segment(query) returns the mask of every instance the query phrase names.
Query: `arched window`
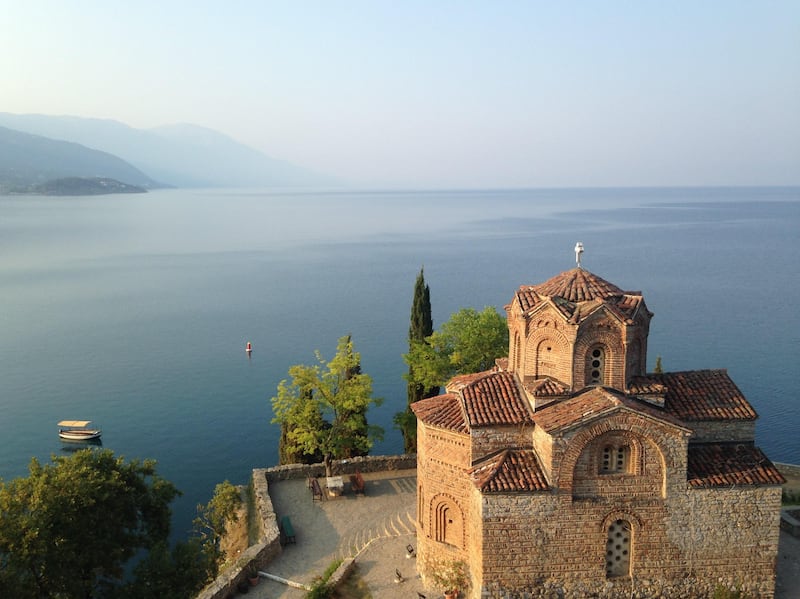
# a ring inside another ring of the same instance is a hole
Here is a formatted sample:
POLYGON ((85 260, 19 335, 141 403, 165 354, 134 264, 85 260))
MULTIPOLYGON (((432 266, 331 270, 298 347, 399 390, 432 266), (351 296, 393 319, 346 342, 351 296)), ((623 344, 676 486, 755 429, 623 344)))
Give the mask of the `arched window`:
POLYGON ((589 351, 586 358, 586 362, 585 377, 587 386, 596 385, 605 385, 605 362, 606 358, 604 349, 600 346, 594 346, 589 351))
POLYGON ((609 525, 605 551, 606 569, 606 577, 611 578, 625 576, 629 576, 630 572, 632 548, 632 529, 629 521, 622 519, 617 519, 609 525))
POLYGON ((631 472, 631 448, 627 445, 605 445, 603 449, 599 472, 602 474, 627 473, 631 472))
POLYGON ((535 376, 538 378, 543 378, 547 376, 552 376, 556 378, 558 374, 557 369, 558 353, 553 341, 549 339, 544 339, 537 345, 536 364, 536 369, 535 376))
POLYGON ((450 500, 443 500, 436 504, 434 512, 433 534, 436 541, 446 543, 458 547, 463 547, 463 520, 460 509, 450 500))

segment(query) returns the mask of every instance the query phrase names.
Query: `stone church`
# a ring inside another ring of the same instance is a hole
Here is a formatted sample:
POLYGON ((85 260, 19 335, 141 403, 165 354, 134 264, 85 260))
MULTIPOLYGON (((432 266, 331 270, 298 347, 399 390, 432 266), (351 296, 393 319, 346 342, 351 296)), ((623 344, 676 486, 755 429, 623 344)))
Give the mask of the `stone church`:
POLYGON ((522 285, 506 307, 510 353, 493 370, 452 378, 444 394, 412 404, 418 420, 417 568, 427 582, 453 562, 465 563, 470 586, 459 597, 710 597, 718 587, 740 588, 754 597, 774 597, 782 476, 754 442, 756 413, 725 370, 646 373, 650 312, 640 291, 625 291, 580 267, 581 244, 576 249, 577 267, 537 285, 522 285))

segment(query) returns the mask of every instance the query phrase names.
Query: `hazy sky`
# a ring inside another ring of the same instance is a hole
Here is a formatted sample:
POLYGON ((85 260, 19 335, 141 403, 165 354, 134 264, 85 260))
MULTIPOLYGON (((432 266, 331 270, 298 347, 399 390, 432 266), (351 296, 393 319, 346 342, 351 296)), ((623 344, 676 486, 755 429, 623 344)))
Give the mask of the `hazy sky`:
POLYGON ((0 112, 62 114, 113 119, 140 128, 186 121, 218 130, 269 155, 358 183, 423 187, 473 187, 761 184, 800 184, 800 1, 582 2, 443 1, 227 0, 223 2, 157 0, 0 0, 0 112))

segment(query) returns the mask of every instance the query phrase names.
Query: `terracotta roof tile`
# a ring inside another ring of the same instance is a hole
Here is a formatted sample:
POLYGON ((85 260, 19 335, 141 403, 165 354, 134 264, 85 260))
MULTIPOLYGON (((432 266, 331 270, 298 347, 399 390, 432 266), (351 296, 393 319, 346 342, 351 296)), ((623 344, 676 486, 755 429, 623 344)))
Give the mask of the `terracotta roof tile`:
POLYGON ((548 405, 536 411, 533 418, 536 425, 549 432, 575 424, 603 413, 608 412, 622 404, 620 398, 598 387, 566 400, 548 405))
POLYGON ((649 376, 636 376, 638 377, 633 377, 629 385, 629 392, 634 395, 657 394, 662 394, 666 393, 667 386, 649 376))
POLYGON ((532 409, 516 383, 514 374, 506 371, 489 371, 476 376, 467 384, 460 391, 470 426, 478 426, 532 423, 532 409))
POLYGON ((456 392, 495 371, 493 370, 474 373, 457 375, 449 380, 446 385, 448 392, 456 392))
POLYGON ((484 493, 544 491, 548 489, 548 485, 534 452, 530 450, 507 449, 483 459, 471 469, 470 473, 474 485, 484 493))
POLYGON ((420 400, 411 404, 411 408, 417 418, 426 424, 462 433, 468 433, 467 421, 459 399, 455 394, 450 393, 420 400))
POLYGON ((644 377, 636 377, 632 382, 631 389, 646 389, 658 385, 666 386, 665 403, 665 410, 682 421, 733 420, 748 420, 757 418, 757 414, 723 368, 716 370, 700 370, 657 374, 651 373, 644 377))
POLYGON ((749 444, 703 444, 701 445, 690 445, 688 452, 687 479, 689 486, 697 488, 738 485, 779 485, 786 482, 784 478, 773 464, 759 448, 749 444))
POLYGON ((579 268, 562 273, 541 284, 521 286, 515 296, 524 314, 549 300, 569 321, 580 322, 602 306, 606 306, 621 319, 627 321, 633 318, 638 310, 646 308, 641 292, 626 292, 598 276, 579 268))
POLYGON ((564 396, 570 393, 569 387, 558 381, 548 377, 533 381, 525 385, 526 390, 538 397, 545 397, 564 396))
POLYGON ((626 396, 611 389, 600 387, 594 387, 571 398, 544 406, 535 412, 533 419, 536 425, 549 433, 562 429, 566 429, 592 420, 604 414, 610 413, 621 407, 625 408, 673 425, 685 428, 683 424, 673 416, 644 402, 626 396))
POLYGON ((623 295, 624 291, 600 277, 581 268, 576 268, 559 274, 545 282, 533 287, 535 291, 541 295, 552 297, 559 297, 573 303, 582 302, 597 299, 604 300, 610 297, 623 295))

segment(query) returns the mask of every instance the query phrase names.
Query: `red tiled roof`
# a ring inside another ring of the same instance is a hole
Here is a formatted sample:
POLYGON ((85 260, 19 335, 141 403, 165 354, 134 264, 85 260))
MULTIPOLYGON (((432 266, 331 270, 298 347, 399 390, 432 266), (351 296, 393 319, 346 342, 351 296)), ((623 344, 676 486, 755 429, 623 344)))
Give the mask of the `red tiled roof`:
POLYGON ((446 387, 449 392, 456 392, 495 371, 494 370, 485 371, 476 373, 457 375, 453 377, 446 383, 446 387))
POLYGON ((632 381, 631 388, 632 392, 647 393, 646 389, 655 389, 654 385, 662 385, 666 387, 665 402, 665 411, 683 421, 734 420, 748 420, 757 418, 757 414, 723 368, 716 370, 700 370, 657 374, 651 373, 644 377, 637 377, 632 381))
POLYGON ((536 425, 541 427, 547 432, 566 427, 610 411, 623 404, 620 397, 601 387, 595 387, 585 392, 566 400, 545 406, 534 413, 534 420, 536 425))
POLYGON ((411 408, 417 418, 426 424, 462 433, 468 433, 467 421, 459 399, 455 394, 450 393, 420 400, 411 404, 411 408))
POLYGON ((634 395, 665 394, 667 389, 664 384, 648 376, 638 376, 633 377, 629 385, 629 392, 634 395))
POLYGON ((613 390, 602 387, 594 387, 571 398, 547 405, 536 411, 533 417, 535 424, 549 433, 590 421, 604 414, 610 413, 621 407, 667 423, 685 428, 681 422, 664 411, 637 400, 629 398, 613 390))
POLYGON ((548 489, 548 485, 534 452, 530 450, 507 449, 486 458, 472 468, 470 474, 474 485, 484 493, 503 492, 543 491, 548 489))
POLYGON ((556 308, 570 321, 579 322, 604 305, 623 320, 632 319, 638 309, 645 307, 641 292, 626 292, 598 276, 580 268, 576 268, 560 274, 541 284, 521 286, 515 295, 523 312, 528 312, 549 299, 556 308))
POLYGON ((475 375, 473 379, 461 389, 461 394, 470 426, 478 426, 532 423, 532 411, 530 405, 521 392, 516 382, 514 374, 506 371, 490 371, 475 375))
POLYGON ((575 268, 568 271, 563 272, 543 283, 533 286, 534 290, 541 295, 551 297, 559 297, 573 303, 582 302, 597 299, 604 300, 610 297, 624 295, 624 291, 600 277, 581 268, 575 268))
POLYGON ((773 464, 759 448, 748 444, 703 444, 701 445, 690 445, 688 452, 687 479, 689 486, 697 488, 737 485, 779 485, 786 482, 784 478, 773 464))
POLYGON ((536 380, 525 385, 526 390, 538 397, 548 397, 568 395, 570 391, 569 387, 558 381, 548 377, 536 380))

